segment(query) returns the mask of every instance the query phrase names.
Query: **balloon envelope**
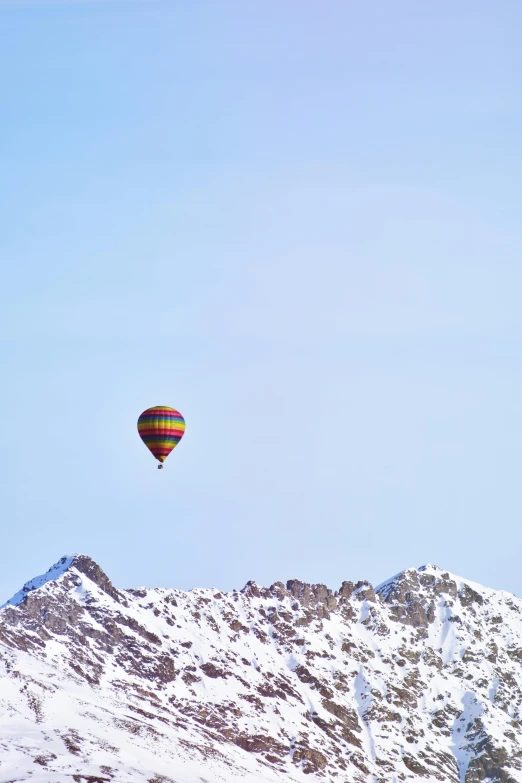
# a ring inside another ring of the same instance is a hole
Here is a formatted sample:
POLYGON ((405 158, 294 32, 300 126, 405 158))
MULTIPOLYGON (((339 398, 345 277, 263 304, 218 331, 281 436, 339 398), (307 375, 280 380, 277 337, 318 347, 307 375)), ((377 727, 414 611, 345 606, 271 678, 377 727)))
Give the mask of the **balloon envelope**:
POLYGON ((179 411, 166 406, 155 406, 144 411, 139 418, 137 424, 139 435, 147 447, 158 461, 162 463, 183 437, 185 430, 185 420, 179 411))

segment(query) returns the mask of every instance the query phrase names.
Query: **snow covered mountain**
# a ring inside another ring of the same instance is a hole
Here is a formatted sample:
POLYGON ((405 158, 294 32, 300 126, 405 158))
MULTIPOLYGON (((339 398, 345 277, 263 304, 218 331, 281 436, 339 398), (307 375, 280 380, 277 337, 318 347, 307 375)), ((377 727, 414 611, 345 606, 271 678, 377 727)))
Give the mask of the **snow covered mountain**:
POLYGON ((0 782, 65 783, 218 783, 283 783, 323 781, 378 783, 413 781, 460 783, 522 781, 522 601, 509 594, 484 588, 431 566, 407 570, 374 590, 370 584, 344 582, 338 591, 293 580, 263 588, 251 582, 240 591, 152 589, 118 590, 90 557, 79 555, 62 559, 44 575, 31 581, 0 609, 0 782))

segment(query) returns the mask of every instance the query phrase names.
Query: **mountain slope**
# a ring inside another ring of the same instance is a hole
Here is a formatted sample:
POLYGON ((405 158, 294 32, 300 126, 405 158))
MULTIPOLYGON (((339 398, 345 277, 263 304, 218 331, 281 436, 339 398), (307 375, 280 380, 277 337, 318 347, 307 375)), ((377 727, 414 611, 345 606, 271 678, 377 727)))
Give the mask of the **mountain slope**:
POLYGON ((61 559, 47 574, 30 582, 0 609, 0 781, 156 783, 210 783, 239 780, 260 783, 337 780, 341 783, 408 781, 467 783, 482 781, 522 782, 522 601, 507 593, 487 589, 431 566, 405 571, 374 590, 370 584, 345 582, 337 592, 294 580, 262 588, 253 583, 228 595, 215 590, 117 590, 97 564, 85 555, 61 559))

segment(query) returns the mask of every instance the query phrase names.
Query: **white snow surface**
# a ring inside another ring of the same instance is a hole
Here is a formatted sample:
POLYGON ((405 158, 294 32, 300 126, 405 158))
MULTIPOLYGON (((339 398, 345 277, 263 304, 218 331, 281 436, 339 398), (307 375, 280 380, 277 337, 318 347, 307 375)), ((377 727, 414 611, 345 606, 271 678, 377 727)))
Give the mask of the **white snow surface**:
POLYGON ((430 565, 408 570, 383 583, 376 594, 368 583, 344 586, 337 592, 297 582, 263 588, 254 583, 228 594, 212 589, 166 589, 115 590, 100 569, 84 555, 63 558, 45 574, 32 580, 0 609, 0 782, 76 783, 219 783, 264 783, 330 781, 346 783, 516 781, 522 782, 522 601, 508 593, 491 590, 430 565))

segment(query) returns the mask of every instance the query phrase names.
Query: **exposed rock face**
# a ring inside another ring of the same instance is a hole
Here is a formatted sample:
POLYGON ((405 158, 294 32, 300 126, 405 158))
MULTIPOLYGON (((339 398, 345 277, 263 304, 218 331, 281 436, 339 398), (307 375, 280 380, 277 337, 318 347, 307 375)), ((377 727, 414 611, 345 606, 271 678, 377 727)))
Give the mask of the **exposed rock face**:
POLYGON ((344 582, 338 591, 293 580, 263 588, 250 581, 241 592, 223 593, 212 590, 117 590, 97 564, 84 555, 61 559, 48 573, 29 582, 0 611, 0 781, 51 783, 113 781, 117 783, 206 783, 239 780, 255 783, 285 781, 338 781, 342 783, 386 783, 394 781, 522 783, 522 601, 508 594, 485 589, 431 566, 405 571, 375 590, 368 582, 344 582))

